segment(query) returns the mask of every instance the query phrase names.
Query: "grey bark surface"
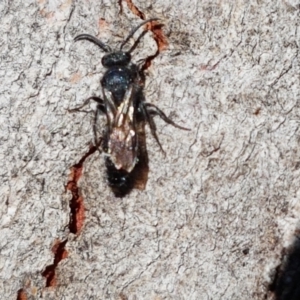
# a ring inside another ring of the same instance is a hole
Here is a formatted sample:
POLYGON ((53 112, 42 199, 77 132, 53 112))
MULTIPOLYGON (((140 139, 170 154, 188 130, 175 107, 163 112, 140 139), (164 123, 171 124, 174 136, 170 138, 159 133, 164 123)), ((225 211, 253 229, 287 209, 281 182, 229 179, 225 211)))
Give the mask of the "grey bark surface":
MULTIPOLYGON (((14 1, 0 2, 1 25, 0 96, 0 157, 2 162, 0 192, 0 299, 16 299, 21 288, 30 299, 273 299, 268 287, 280 261, 282 249, 292 244, 294 232, 299 228, 300 203, 299 90, 300 83, 299 42, 299 3, 295 1, 140 1, 134 3, 147 18, 158 17, 164 25, 163 30, 169 45, 153 61, 147 72, 145 92, 147 101, 156 105, 180 125, 192 128, 190 132, 179 130, 156 118, 159 136, 167 156, 163 155, 147 129, 147 141, 150 172, 145 191, 134 190, 123 199, 115 198, 105 182, 103 156, 95 153, 86 159, 80 183, 80 190, 84 197, 85 217, 82 230, 76 235, 69 232, 71 194, 66 189, 72 167, 88 152, 92 139, 92 114, 68 113, 67 109, 80 105, 88 96, 101 95, 100 80, 104 70, 101 64, 102 53, 93 43, 72 41, 77 34, 88 33, 96 36, 113 47, 117 47, 133 26, 142 20, 131 12, 124 1, 122 14, 118 1, 61 1, 14 1), (67 241, 65 246, 68 256, 60 261, 56 269, 56 285, 48 288, 42 271, 54 262, 52 248, 56 241, 67 241)), ((153 55, 157 48, 150 31, 136 50, 133 61, 153 55)))

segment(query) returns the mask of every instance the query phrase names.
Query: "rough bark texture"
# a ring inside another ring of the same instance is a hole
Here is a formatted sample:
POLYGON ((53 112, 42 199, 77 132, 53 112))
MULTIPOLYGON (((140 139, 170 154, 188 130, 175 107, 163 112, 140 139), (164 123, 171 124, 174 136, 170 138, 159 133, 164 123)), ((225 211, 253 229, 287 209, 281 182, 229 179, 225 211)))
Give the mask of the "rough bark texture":
POLYGON ((124 1, 17 0, 1 2, 0 121, 1 160, 0 253, 0 299, 261 299, 271 299, 275 296, 268 289, 281 259, 281 251, 291 244, 299 223, 300 172, 299 97, 300 74, 299 53, 299 4, 295 1, 134 1, 124 1), (158 17, 164 25, 162 37, 147 34, 135 52, 134 61, 154 55, 159 45, 159 52, 147 70, 145 93, 147 101, 157 105, 181 125, 191 128, 190 132, 181 131, 156 119, 159 136, 167 155, 163 156, 148 131, 149 177, 145 191, 134 190, 123 199, 116 199, 105 182, 103 157, 90 147, 92 139, 92 114, 68 113, 67 109, 80 105, 90 95, 101 95, 99 82, 103 73, 101 62, 102 52, 88 41, 74 44, 73 39, 79 33, 91 33, 114 47, 119 44, 133 26, 150 17, 158 17))

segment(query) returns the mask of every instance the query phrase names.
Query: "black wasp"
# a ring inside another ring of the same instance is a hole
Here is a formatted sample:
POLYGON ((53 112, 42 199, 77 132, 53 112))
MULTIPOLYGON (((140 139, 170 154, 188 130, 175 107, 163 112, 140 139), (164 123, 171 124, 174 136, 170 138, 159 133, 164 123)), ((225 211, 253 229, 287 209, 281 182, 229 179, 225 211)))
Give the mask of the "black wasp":
POLYGON ((188 130, 176 124, 171 120, 158 108, 155 105, 145 102, 143 92, 144 74, 142 68, 131 62, 131 53, 136 47, 139 41, 146 31, 143 32, 128 51, 122 50, 138 29, 147 23, 158 20, 154 17, 143 22, 133 29, 122 43, 119 50, 113 50, 107 45, 96 38, 88 34, 81 34, 76 37, 74 41, 87 40, 97 45, 106 53, 102 59, 102 65, 106 68, 106 72, 101 80, 102 98, 94 96, 87 99, 83 105, 70 111, 78 110, 87 104, 91 100, 98 102, 93 125, 96 146, 101 147, 106 154, 106 163, 108 184, 112 189, 116 196, 122 197, 129 192, 134 186, 134 179, 132 175, 141 158, 141 144, 139 136, 141 131, 138 128, 140 123, 148 123, 152 134, 162 151, 163 150, 156 133, 156 128, 153 117, 158 116, 167 123, 181 129, 188 130), (100 115, 106 116, 106 125, 101 137, 98 141, 97 137, 96 124, 100 115))

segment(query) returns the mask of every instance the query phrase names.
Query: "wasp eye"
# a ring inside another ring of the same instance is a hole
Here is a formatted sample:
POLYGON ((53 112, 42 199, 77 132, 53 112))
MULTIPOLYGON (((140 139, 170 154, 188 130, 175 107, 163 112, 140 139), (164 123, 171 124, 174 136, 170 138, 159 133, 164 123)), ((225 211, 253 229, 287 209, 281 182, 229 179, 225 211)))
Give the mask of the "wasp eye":
POLYGON ((131 60, 131 56, 130 53, 126 52, 118 51, 120 52, 113 52, 105 55, 102 59, 102 65, 107 68, 110 68, 114 66, 125 66, 129 64, 131 60))

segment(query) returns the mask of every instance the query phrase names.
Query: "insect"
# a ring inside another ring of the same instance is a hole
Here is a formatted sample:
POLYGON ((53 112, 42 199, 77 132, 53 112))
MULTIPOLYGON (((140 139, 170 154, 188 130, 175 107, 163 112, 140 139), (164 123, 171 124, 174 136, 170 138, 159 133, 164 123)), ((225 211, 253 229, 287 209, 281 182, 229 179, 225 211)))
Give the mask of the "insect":
POLYGON ((156 132, 156 126, 153 119, 156 115, 167 123, 184 130, 190 130, 176 124, 163 113, 159 108, 152 104, 145 102, 143 91, 143 85, 145 76, 141 67, 131 62, 131 52, 135 49, 141 38, 146 32, 146 30, 140 35, 128 51, 122 50, 138 29, 147 23, 158 20, 156 17, 143 22, 131 30, 129 34, 124 40, 118 50, 113 50, 101 41, 94 37, 88 34, 82 34, 75 37, 75 41, 83 40, 87 40, 97 45, 105 54, 102 59, 102 65, 106 70, 101 80, 102 98, 95 96, 89 97, 80 107, 70 110, 74 111, 79 109, 86 105, 92 100, 97 101, 97 108, 95 112, 94 123, 93 127, 95 143, 100 148, 106 153, 106 160, 107 178, 108 184, 116 195, 121 197, 128 193, 134 186, 134 173, 142 158, 142 152, 140 138, 140 132, 141 124, 148 124, 151 132, 159 147, 164 152, 156 132), (106 116, 106 125, 100 138, 97 137, 97 123, 100 115, 106 116))

